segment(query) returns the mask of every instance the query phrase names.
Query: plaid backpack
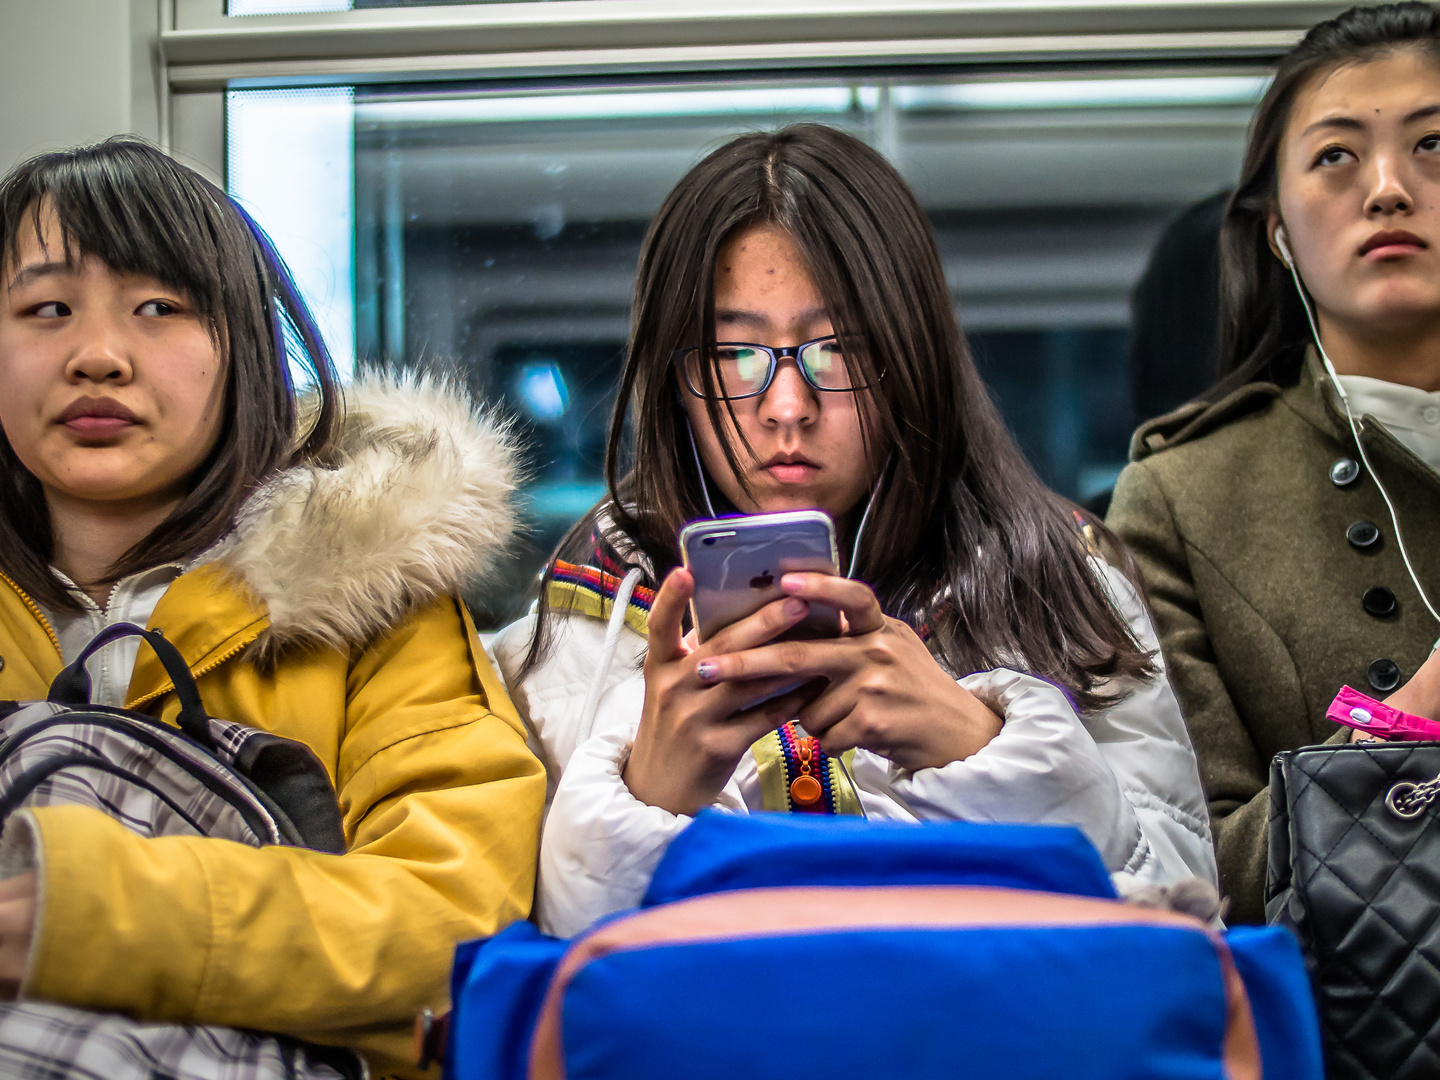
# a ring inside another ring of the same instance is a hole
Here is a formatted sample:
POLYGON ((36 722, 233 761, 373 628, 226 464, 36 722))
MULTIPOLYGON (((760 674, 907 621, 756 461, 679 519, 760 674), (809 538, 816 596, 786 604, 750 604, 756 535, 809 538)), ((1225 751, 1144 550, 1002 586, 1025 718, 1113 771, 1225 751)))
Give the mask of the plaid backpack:
MULTIPOLYGON (((144 836, 197 835, 259 846, 285 843, 343 855, 345 840, 338 800, 322 763, 305 744, 207 715, 197 685, 179 651, 157 631, 122 622, 104 629, 54 681, 45 702, 0 702, 0 824, 20 809, 64 803, 92 806, 144 836), (182 703, 176 728, 143 713, 91 704, 86 660, 106 645, 138 634, 156 651, 182 703)), ((43 1002, 0 1004, 0 1075, 37 1080, 102 1076, 115 1080, 163 1077, 185 1080, 223 1076, 237 1080, 335 1080, 366 1075, 364 1063, 351 1051, 309 1045, 287 1037, 226 1028, 141 1023, 125 1017, 43 1002)))

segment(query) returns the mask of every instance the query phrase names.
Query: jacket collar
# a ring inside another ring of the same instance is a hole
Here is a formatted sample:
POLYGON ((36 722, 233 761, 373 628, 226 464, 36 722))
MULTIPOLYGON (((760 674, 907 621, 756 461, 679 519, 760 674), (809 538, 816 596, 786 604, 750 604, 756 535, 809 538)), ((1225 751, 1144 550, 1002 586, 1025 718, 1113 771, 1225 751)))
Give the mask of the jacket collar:
POLYGON ((1305 421, 1329 437, 1343 444, 1354 444, 1343 409, 1315 348, 1311 345, 1307 348, 1299 379, 1294 388, 1283 396, 1285 404, 1305 421))
POLYGON ((39 607, 6 575, 0 573, 0 642, 4 642, 3 665, 6 682, 14 686, 34 688, 25 692, 37 692, 42 687, 47 687, 62 668, 59 644, 39 607))
MULTIPOLYGON (((184 573, 169 586, 150 621, 150 626, 164 631, 197 677, 213 669, 257 639, 269 625, 268 616, 224 569, 212 564, 184 573)), ((41 695, 63 668, 63 659, 45 615, 8 577, 0 576, 0 640, 5 641, 5 668, 29 694, 41 695)), ((174 688, 153 650, 141 646, 127 696, 127 706, 136 708, 174 688)))
MULTIPOLYGON (((1339 444, 1340 451, 1353 453, 1355 442, 1342 405, 1313 344, 1307 350, 1299 381, 1295 387, 1282 396, 1284 404, 1313 427, 1339 444)), ((1422 482, 1440 487, 1440 476, 1369 414, 1356 417, 1356 426, 1368 456, 1381 459, 1410 473, 1422 482)))

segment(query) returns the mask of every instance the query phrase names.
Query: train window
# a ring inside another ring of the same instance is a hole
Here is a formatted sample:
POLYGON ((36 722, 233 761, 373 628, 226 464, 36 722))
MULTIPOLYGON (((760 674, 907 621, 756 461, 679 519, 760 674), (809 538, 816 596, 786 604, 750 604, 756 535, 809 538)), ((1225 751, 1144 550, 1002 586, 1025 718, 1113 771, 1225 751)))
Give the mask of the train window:
POLYGON ((1083 501, 1106 492, 1123 463, 1131 427, 1127 363, 1128 297, 1160 229, 1179 209, 1228 185, 1237 173, 1246 123, 1266 82, 1249 72, 1092 71, 1055 74, 757 82, 518 86, 502 92, 434 85, 303 90, 231 90, 227 95, 228 181, 290 259, 347 369, 381 364, 452 369, 518 419, 529 454, 528 537, 514 560, 474 598, 478 620, 495 627, 522 612, 532 596, 534 577, 557 538, 602 494, 603 447, 626 333, 633 272, 646 224, 670 187, 702 154, 737 133, 806 119, 840 125, 868 140, 899 166, 931 216, 959 314, 983 374, 1022 446, 1047 483, 1083 501))

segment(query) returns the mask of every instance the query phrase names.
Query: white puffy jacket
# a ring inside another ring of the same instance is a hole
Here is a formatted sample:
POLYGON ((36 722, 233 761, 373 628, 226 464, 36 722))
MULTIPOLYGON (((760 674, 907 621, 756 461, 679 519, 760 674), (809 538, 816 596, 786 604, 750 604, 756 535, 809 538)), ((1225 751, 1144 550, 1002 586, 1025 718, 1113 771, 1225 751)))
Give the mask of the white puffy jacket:
MULTIPOLYGON (((864 749, 855 751, 851 771, 865 815, 883 819, 1061 823, 1079 826, 1097 847, 1120 892, 1191 877, 1218 881, 1208 818, 1195 756, 1174 694, 1162 670, 1107 710, 1082 720, 1057 686, 1019 671, 1000 669, 965 676, 959 682, 1003 713, 1001 732, 977 754, 945 766, 910 772, 864 749)), ((493 644, 497 662, 549 774, 551 793, 541 849, 535 918, 545 933, 571 937, 602 916, 638 903, 667 844, 691 821, 635 799, 621 777, 643 711, 645 638, 623 623, 623 606, 608 624, 580 613, 555 612, 552 643, 541 663, 522 679, 517 676, 534 630, 534 615, 515 622, 498 634, 493 644)), ((1140 597, 1121 573, 1095 562, 1142 648, 1155 650, 1156 664, 1162 664, 1156 635, 1140 597)), ((757 762, 747 753, 713 805, 739 814, 761 809, 757 762)))

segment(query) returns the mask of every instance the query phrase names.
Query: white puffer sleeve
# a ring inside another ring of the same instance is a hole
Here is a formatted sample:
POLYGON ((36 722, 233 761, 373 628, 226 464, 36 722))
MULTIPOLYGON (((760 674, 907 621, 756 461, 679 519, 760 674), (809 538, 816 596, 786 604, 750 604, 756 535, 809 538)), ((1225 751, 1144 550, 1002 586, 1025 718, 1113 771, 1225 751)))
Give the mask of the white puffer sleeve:
MULTIPOLYGON (((606 672, 596 671, 603 652, 606 624, 580 615, 552 619, 553 638, 541 662, 521 678, 519 671, 533 632, 533 616, 503 629, 493 644, 495 659, 549 775, 552 792, 542 836, 534 920, 545 933, 571 937, 602 917, 640 902, 655 867, 672 839, 693 820, 638 801, 623 780, 623 770, 643 712, 645 638, 625 628, 606 672), (604 679, 592 725, 585 724, 585 701, 597 676, 604 679)), ((716 801, 717 806, 744 812, 745 803, 733 777, 716 801)))
POLYGON ((1003 668, 960 678, 959 683, 1002 715, 1005 723, 995 738, 974 756, 941 767, 909 773, 891 764, 891 791, 920 818, 1075 825, 1095 844, 1111 874, 1135 875, 1154 859, 1135 813, 1098 746, 1062 690, 1042 679, 1003 668))
POLYGON ((1153 650, 1159 673, 1148 681, 1138 682, 1112 707, 1082 720, 1061 689, 1035 677, 1004 669, 970 675, 958 681, 1004 716, 1004 728, 990 744, 967 760, 911 774, 890 764, 888 781, 893 795, 919 818, 1073 824, 1081 828, 1098 848, 1120 892, 1196 877, 1215 885, 1217 876, 1207 810, 1194 754, 1176 697, 1164 672, 1157 637, 1140 596, 1120 571, 1096 559, 1093 567, 1143 650, 1153 650))
MULTIPOLYGON (((1150 680, 1139 684, 1112 707, 1088 719, 1087 725, 1134 811, 1158 860, 1162 883, 1192 876, 1217 885, 1218 877, 1208 813, 1197 762, 1179 704, 1166 674, 1158 638, 1142 599, 1130 581, 1116 568, 1099 562, 1096 571, 1101 573, 1112 599, 1141 648, 1152 651, 1159 673, 1150 680)), ((1136 886, 1153 882, 1137 880, 1136 886)))
POLYGON ((638 801, 621 776, 638 724, 625 729, 603 732, 584 742, 571 757, 555 793, 542 838, 535 916, 542 931, 560 937, 574 936, 602 916, 638 904, 662 855, 671 841, 693 820, 638 801))

